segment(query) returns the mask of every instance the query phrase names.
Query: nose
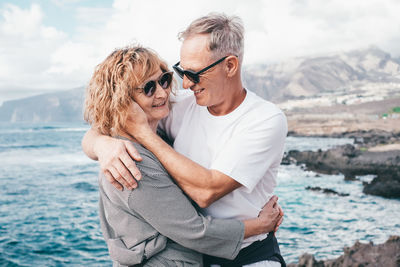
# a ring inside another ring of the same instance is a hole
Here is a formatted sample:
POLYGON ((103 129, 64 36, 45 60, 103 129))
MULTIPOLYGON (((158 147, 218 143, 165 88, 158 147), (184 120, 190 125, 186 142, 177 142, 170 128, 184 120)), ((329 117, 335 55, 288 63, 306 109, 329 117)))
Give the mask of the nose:
POLYGON ((162 88, 160 84, 157 83, 156 90, 154 94, 154 97, 157 98, 163 98, 167 96, 169 92, 170 89, 169 88, 165 89, 162 88))
POLYGON ((182 85, 184 89, 187 89, 195 85, 195 83, 188 79, 186 75, 184 75, 183 78, 183 83, 182 85))

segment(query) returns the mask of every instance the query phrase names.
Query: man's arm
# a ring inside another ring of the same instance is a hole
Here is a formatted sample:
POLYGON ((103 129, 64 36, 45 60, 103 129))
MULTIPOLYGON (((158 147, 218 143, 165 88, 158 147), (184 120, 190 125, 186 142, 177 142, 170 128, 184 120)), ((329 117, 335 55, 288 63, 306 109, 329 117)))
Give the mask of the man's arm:
POLYGON ((169 146, 158 136, 149 127, 143 116, 143 112, 138 106, 133 108, 135 115, 128 125, 128 130, 136 139, 156 156, 178 184, 185 192, 192 199, 202 208, 207 207, 217 200, 241 186, 244 186, 251 190, 255 187, 268 169, 279 162, 283 153, 283 146, 287 129, 286 120, 283 114, 277 113, 277 115, 267 118, 262 121, 252 122, 251 127, 244 128, 240 134, 233 137, 225 144, 223 153, 219 153, 219 157, 214 159, 210 169, 205 168, 182 155, 169 146), (235 176, 230 177, 231 172, 235 174, 235 176), (236 180, 239 176, 240 180, 236 180))
POLYGON ((143 218, 159 232, 178 243, 188 248, 204 253, 221 257, 234 258, 240 250, 240 244, 243 239, 251 236, 274 231, 282 217, 277 203, 278 199, 275 195, 270 199, 262 209, 258 217, 242 221, 245 227, 237 220, 225 219, 216 219, 209 216, 205 217, 192 206, 187 198, 182 192, 169 178, 166 172, 161 172, 157 173, 154 166, 149 166, 145 167, 151 169, 152 174, 150 176, 146 174, 146 169, 142 169, 145 177, 141 182, 139 187, 130 194, 128 202, 129 207, 143 218))
POLYGON ((94 160, 99 160, 101 170, 104 174, 109 182, 113 184, 118 190, 123 190, 123 186, 128 189, 132 189, 137 187, 137 180, 141 180, 141 174, 132 158, 137 161, 141 161, 142 160, 140 155, 130 141, 116 139, 109 136, 102 135, 95 130, 91 128, 84 136, 81 143, 84 153, 90 158, 94 160))
MULTIPOLYGON (((242 185, 228 176, 216 170, 210 170, 203 167, 178 153, 158 136, 148 128, 145 129, 149 131, 145 134, 146 138, 137 138, 139 142, 152 151, 179 185, 185 192, 192 199, 202 208, 206 207, 218 199, 242 185)), ((132 159, 141 160, 140 156, 132 144, 128 141, 113 138, 108 136, 102 135, 92 128, 85 135, 82 140, 82 148, 86 155, 94 160, 99 160, 102 171, 110 182, 121 191, 123 186, 128 189, 132 189, 137 187, 137 180, 141 180, 141 175, 132 159)))
POLYGON ((135 135, 138 141, 155 155, 186 194, 202 208, 208 207, 212 203, 241 186, 242 185, 232 178, 216 170, 209 169, 205 168, 177 152, 160 138, 160 137, 148 128, 144 129, 135 135))
MULTIPOLYGON (((252 177, 257 177, 262 178, 261 174, 273 164, 276 164, 276 159, 282 156, 282 148, 287 129, 286 121, 284 116, 275 116, 272 123, 261 123, 263 129, 256 131, 252 128, 248 134, 241 135, 246 139, 240 138, 230 140, 230 145, 225 149, 224 153, 228 155, 235 155, 223 169, 225 173, 230 173, 229 167, 235 166, 239 171, 238 177, 248 175, 242 184, 223 173, 214 169, 207 169, 194 162, 175 151, 153 132, 150 128, 147 122, 147 118, 141 108, 137 104, 132 106, 128 120, 127 129, 139 142, 153 152, 176 181, 186 193, 189 196, 201 207, 206 207, 215 201, 243 185, 251 190, 258 183, 259 179, 252 179, 252 177), (242 144, 253 149, 243 151, 242 144)), ((117 179, 123 180, 123 177, 130 177, 128 173, 132 167, 133 162, 129 155, 130 150, 127 143, 124 143, 120 140, 114 141, 120 143, 115 145, 121 148, 111 157, 110 146, 111 141, 102 137, 95 137, 100 139, 92 144, 97 148, 92 150, 100 160, 104 172, 110 172, 107 177, 109 181, 115 184, 113 176, 117 179), (130 166, 128 169, 124 166, 130 166), (104 159, 108 158, 112 160, 104 159)), ((223 156, 222 159, 212 162, 221 168, 221 160, 224 161, 227 157, 223 156)))
MULTIPOLYGON (((145 138, 136 137, 140 143, 152 151, 183 190, 192 199, 202 208, 206 207, 218 199, 242 185, 228 176, 216 170, 210 170, 205 168, 185 157, 177 152, 147 127, 142 127, 148 130, 145 134, 145 138)), ((99 160, 101 170, 104 174, 109 182, 113 184, 117 189, 122 190, 123 186, 128 189, 132 189, 137 187, 137 180, 141 180, 141 175, 132 158, 136 160, 141 160, 140 155, 130 141, 122 140, 99 134, 95 129, 90 129, 85 135, 82 140, 82 149, 88 157, 94 160, 99 160)))

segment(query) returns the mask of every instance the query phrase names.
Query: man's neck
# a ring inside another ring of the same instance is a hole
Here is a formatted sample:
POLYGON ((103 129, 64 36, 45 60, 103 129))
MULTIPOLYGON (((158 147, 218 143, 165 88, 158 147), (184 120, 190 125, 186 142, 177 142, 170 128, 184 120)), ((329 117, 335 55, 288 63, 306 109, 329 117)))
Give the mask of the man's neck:
POLYGON ((207 107, 207 108, 210 113, 211 114, 215 116, 221 116, 226 115, 230 113, 236 109, 244 100, 246 96, 247 93, 245 89, 243 88, 241 82, 236 88, 232 88, 232 94, 229 95, 222 103, 215 105, 207 107))

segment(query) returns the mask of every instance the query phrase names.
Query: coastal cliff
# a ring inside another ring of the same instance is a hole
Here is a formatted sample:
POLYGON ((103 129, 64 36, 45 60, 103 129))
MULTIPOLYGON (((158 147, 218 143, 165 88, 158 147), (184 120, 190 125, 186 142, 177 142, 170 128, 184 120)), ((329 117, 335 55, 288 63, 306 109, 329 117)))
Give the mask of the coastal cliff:
POLYGON ((320 150, 316 151, 300 151, 292 150, 287 153, 283 161, 284 164, 305 164, 307 169, 318 173, 333 174, 342 173, 347 180, 352 180, 361 175, 375 175, 376 177, 369 183, 364 183, 364 193, 374 195, 390 198, 400 198, 400 132, 396 133, 380 131, 364 131, 362 132, 354 132, 342 134, 339 136, 355 138, 355 145, 348 144, 340 146, 324 151, 320 150))

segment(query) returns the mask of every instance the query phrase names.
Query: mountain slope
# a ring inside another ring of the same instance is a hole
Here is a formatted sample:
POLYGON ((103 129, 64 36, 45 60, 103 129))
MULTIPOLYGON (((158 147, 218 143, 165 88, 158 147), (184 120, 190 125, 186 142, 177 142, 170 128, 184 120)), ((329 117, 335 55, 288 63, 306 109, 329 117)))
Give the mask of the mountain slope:
MULTIPOLYGON (((245 87, 262 97, 278 104, 285 111, 308 108, 339 105, 351 105, 400 97, 400 59, 393 58, 387 53, 375 47, 362 50, 356 50, 344 53, 326 55, 315 57, 296 58, 272 65, 251 65, 243 68, 243 78, 245 87)), ((0 109, 0 121, 19 122, 71 122, 83 120, 82 112, 84 97, 84 87, 71 90, 47 94, 16 100, 4 102, 0 109)))
POLYGON ((348 94, 351 90, 358 89, 369 84, 391 84, 395 83, 400 85, 400 64, 397 59, 393 59, 390 55, 375 47, 371 47, 364 50, 357 50, 345 53, 326 56, 298 58, 286 61, 281 63, 268 66, 252 66, 244 69, 243 74, 245 84, 249 89, 254 91, 261 96, 274 102, 281 102, 292 99, 298 99, 314 97, 329 94, 348 94))
POLYGON ((52 93, 43 94, 31 97, 16 100, 6 101, 0 108, 0 121, 17 122, 68 122, 83 121, 83 112, 82 112, 84 97, 84 88, 80 88, 52 93))

